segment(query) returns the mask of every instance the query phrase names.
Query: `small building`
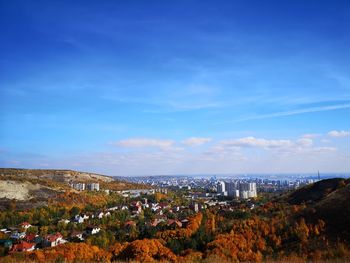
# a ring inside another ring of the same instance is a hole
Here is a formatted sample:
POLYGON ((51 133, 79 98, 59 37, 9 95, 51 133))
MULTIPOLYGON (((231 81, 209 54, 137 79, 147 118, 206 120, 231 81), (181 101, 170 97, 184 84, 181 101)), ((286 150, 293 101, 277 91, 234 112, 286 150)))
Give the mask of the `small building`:
POLYGON ((31 224, 27 222, 24 222, 20 224, 21 227, 26 230, 32 226, 31 224))
POLYGON ((108 207, 107 211, 115 211, 119 209, 119 207, 117 206, 109 208, 108 207))
POLYGON ((10 250, 10 254, 12 252, 18 252, 33 251, 35 249, 35 245, 37 244, 33 243, 29 243, 25 241, 21 241, 20 243, 16 244, 14 244, 10 250))
POLYGON ((25 236, 26 235, 25 232, 13 232, 10 237, 10 238, 15 239, 23 239, 25 236))
POLYGON ((29 243, 33 243, 37 244, 42 242, 42 238, 38 235, 34 234, 26 234, 26 236, 24 238, 25 241, 29 243))
POLYGON ((84 240, 83 236, 83 232, 75 231, 73 231, 70 235, 70 239, 72 240, 76 239, 75 240, 83 241, 84 240))
POLYGON ((66 219, 62 219, 58 221, 58 223, 62 223, 66 224, 70 223, 70 220, 66 219))
POLYGON ((43 242, 43 246, 46 247, 53 247, 66 242, 63 238, 63 236, 58 232, 55 234, 53 234, 47 235, 43 242))
POLYGON ((99 227, 95 226, 89 226, 85 229, 85 233, 88 235, 93 235, 98 233, 98 231, 99 233, 101 229, 99 227))
POLYGON ((182 224, 179 220, 175 219, 169 219, 167 223, 167 226, 171 228, 172 229, 181 228, 182 226, 182 224))
POLYGON ((101 212, 98 214, 98 218, 101 219, 103 218, 104 214, 105 213, 101 212))
POLYGON ((74 222, 79 223, 83 223, 84 221, 84 217, 80 215, 76 215, 74 218, 74 222))

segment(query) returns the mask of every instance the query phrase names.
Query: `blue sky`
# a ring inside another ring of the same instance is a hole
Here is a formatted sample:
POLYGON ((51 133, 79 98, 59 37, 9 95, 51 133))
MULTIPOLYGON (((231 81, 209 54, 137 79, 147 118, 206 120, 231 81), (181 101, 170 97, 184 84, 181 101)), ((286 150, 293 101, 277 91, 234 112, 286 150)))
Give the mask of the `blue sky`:
POLYGON ((12 1, 0 0, 0 22, 1 30, 0 55, 0 167, 63 168, 98 172, 113 175, 167 174, 188 173, 314 172, 318 170, 330 172, 350 172, 350 1, 106 1, 12 1))

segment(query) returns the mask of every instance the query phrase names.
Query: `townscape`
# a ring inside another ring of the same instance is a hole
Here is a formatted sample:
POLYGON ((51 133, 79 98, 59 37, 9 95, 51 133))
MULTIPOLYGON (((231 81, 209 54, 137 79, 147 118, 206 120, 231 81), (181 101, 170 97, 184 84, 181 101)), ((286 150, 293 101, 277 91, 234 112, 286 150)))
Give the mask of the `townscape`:
MULTIPOLYGON (((255 202, 246 196, 241 198, 247 201, 241 202, 238 195, 233 196, 219 186, 226 184, 222 182, 217 183, 218 189, 216 193, 207 193, 204 188, 192 192, 190 187, 185 191, 181 191, 180 195, 170 190, 166 188, 148 189, 131 189, 116 191, 112 191, 108 189, 100 189, 99 183, 70 182, 69 186, 76 190, 85 191, 92 195, 100 191, 105 195, 113 195, 113 206, 107 206, 102 209, 89 209, 83 212, 77 207, 73 207, 69 210, 61 209, 55 217, 48 215, 47 219, 39 216, 37 224, 31 224, 26 221, 18 223, 20 218, 3 218, 1 233, 9 238, 0 241, 3 246, 8 249, 8 253, 30 251, 55 246, 69 242, 81 242, 85 240, 94 240, 93 245, 103 241, 93 237, 102 230, 106 236, 113 236, 112 240, 121 241, 132 240, 135 235, 150 238, 154 237, 159 230, 172 230, 186 228, 193 217, 202 210, 214 207, 223 211, 232 211, 239 206, 245 209, 253 209, 255 202), (50 235, 47 231, 49 226, 44 224, 44 222, 51 222, 50 235), (228 200, 223 200, 223 196, 234 197, 228 200), (111 224, 111 222, 118 222, 118 226, 111 224), (113 232, 118 227, 117 231, 113 232)), ((257 198, 255 182, 241 185, 245 187, 253 187, 251 198, 257 198)), ((29 217, 24 215, 23 219, 29 217)), ((36 221, 33 217, 31 221, 36 221)))
POLYGON ((350 260, 350 0, 236 0, 232 1, 196 0, 165 1, 161 0, 124 1, 120 0, 0 0, 0 263, 110 263, 234 263, 238 262, 279 263, 344 263, 350 260))
MULTIPOLYGON (((349 180, 341 179, 316 180, 310 179, 303 181, 306 186, 300 187, 300 191, 288 188, 284 191, 263 191, 257 186, 256 179, 246 179, 230 180, 212 177, 204 187, 194 186, 192 180, 187 187, 161 186, 155 184, 129 183, 129 188, 116 188, 115 184, 126 185, 123 181, 114 180, 108 183, 98 180, 68 180, 60 189, 66 187, 64 191, 58 192, 46 206, 37 206, 24 210, 17 207, 17 202, 8 200, 8 210, 0 212, 0 251, 2 256, 9 261, 14 260, 56 261, 61 257, 66 260, 101 261, 110 261, 119 260, 187 262, 213 260, 261 261, 265 259, 284 258, 288 260, 298 259, 303 260, 322 258, 346 257, 350 254, 345 245, 349 237, 346 231, 340 235, 328 234, 335 228, 327 216, 323 217, 314 212, 310 213, 312 203, 305 205, 305 189, 316 187, 314 191, 328 190, 335 194, 349 189, 349 180), (232 229, 236 229, 240 233, 237 237, 232 229), (251 241, 250 235, 255 235, 255 242, 251 241), (239 247, 242 242, 246 243, 246 247, 239 247), (295 248, 295 241, 301 245, 295 248), (324 247, 321 253, 318 246, 324 247)), ((13 176, 17 171, 10 171, 12 175, 7 180, 23 180, 23 175, 13 176)), ((76 174, 80 173, 67 171, 61 173, 76 174)), ((345 224, 341 222, 338 227, 345 224)), ((31 171, 27 174, 36 173, 31 171)))

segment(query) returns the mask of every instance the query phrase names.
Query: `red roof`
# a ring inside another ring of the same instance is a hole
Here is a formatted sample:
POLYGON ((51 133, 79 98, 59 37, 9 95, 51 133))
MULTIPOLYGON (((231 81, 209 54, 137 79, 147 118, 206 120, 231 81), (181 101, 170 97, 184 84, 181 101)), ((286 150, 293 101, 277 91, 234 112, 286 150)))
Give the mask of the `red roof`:
POLYGON ((31 224, 27 222, 23 222, 22 224, 21 222, 21 226, 30 226, 31 224))
POLYGON ((157 226, 159 223, 160 222, 156 219, 154 219, 151 223, 152 226, 157 226))
POLYGON ((55 242, 58 238, 62 238, 63 236, 58 232, 55 234, 47 235, 46 240, 49 242, 55 242))
POLYGON ((26 241, 30 242, 35 240, 36 236, 36 234, 26 234, 25 239, 26 241))
POLYGON ((21 243, 17 244, 16 244, 12 247, 11 252, 17 252, 26 251, 33 248, 36 245, 33 243, 27 243, 29 242, 22 241, 21 243))

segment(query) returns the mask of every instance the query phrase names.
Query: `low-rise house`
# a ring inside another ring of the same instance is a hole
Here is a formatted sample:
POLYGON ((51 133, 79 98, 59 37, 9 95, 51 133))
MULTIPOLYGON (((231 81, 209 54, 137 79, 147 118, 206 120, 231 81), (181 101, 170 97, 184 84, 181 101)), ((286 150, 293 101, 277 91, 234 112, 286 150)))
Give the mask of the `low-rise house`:
POLYGON ((25 236, 26 235, 25 232, 13 232, 10 237, 10 238, 15 239, 23 239, 25 236))
POLYGON ((3 229, 1 229, 0 232, 1 232, 8 235, 11 234, 12 231, 5 228, 3 229))
POLYGON ((35 245, 37 244, 33 243, 29 243, 25 241, 21 241, 20 243, 16 244, 13 245, 10 251, 10 253, 13 252, 18 252, 33 251, 35 249, 35 245))
POLYGON ((99 227, 95 226, 88 226, 85 231, 86 234, 89 235, 93 235, 98 233, 98 231, 99 233, 101 229, 99 227))
POLYGON ((82 214, 83 219, 86 220, 90 218, 91 217, 87 214, 82 214))
POLYGON ((56 246, 60 244, 66 243, 66 240, 64 240, 62 235, 58 232, 55 234, 51 234, 47 235, 43 242, 43 246, 46 247, 52 247, 56 246))
POLYGON ((82 223, 87 219, 89 219, 89 216, 85 215, 76 215, 74 218, 74 222, 78 223, 82 223))
POLYGON ((119 209, 119 207, 117 206, 109 208, 108 207, 107 211, 114 211, 119 209))
POLYGON ((74 217, 74 222, 79 223, 83 223, 84 222, 84 218, 79 215, 78 215, 74 217))
POLYGON ((32 226, 31 224, 27 222, 23 222, 23 224, 22 222, 20 226, 24 229, 26 230, 32 226))
POLYGON ((101 219, 103 218, 104 214, 105 213, 101 212, 98 214, 98 218, 101 219))
POLYGON ((35 234, 26 234, 26 236, 24 238, 25 241, 29 243, 33 243, 37 244, 42 242, 42 238, 39 235, 35 234))
POLYGON ((172 229, 181 228, 182 226, 182 224, 179 220, 175 219, 169 219, 167 223, 167 226, 171 228, 172 229))
POLYGON ((62 223, 66 224, 70 223, 70 220, 66 219, 62 219, 58 221, 58 223, 62 223))
POLYGON ((83 236, 83 232, 73 231, 70 235, 70 239, 72 240, 76 239, 82 241, 84 240, 83 236))

